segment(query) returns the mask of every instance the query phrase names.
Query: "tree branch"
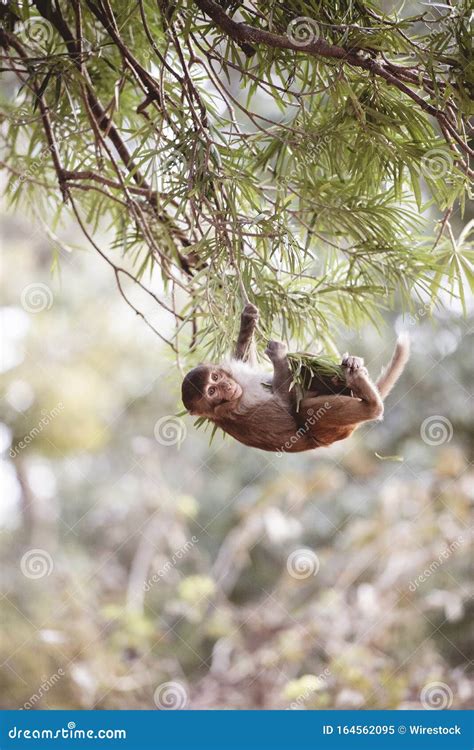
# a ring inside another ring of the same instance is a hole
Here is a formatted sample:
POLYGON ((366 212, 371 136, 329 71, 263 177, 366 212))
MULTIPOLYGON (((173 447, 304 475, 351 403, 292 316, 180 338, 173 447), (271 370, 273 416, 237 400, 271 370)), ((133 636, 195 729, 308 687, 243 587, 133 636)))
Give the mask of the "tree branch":
POLYGON ((464 151, 469 154, 471 150, 458 135, 453 133, 446 114, 425 100, 385 66, 370 58, 366 58, 351 50, 332 44, 321 38, 314 39, 303 46, 292 41, 291 38, 235 21, 223 11, 221 7, 213 0, 194 0, 195 4, 206 14, 233 40, 242 43, 262 44, 274 49, 284 49, 315 56, 339 60, 343 63, 369 72, 384 79, 414 101, 421 109, 437 119, 446 126, 464 151))

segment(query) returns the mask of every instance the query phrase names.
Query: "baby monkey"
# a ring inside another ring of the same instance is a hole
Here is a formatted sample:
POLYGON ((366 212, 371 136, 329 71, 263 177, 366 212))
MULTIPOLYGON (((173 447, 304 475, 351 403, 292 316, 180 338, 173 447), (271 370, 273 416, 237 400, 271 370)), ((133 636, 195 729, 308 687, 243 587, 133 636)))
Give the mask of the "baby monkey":
POLYGON ((258 310, 253 304, 247 304, 242 312, 240 331, 233 356, 219 365, 201 364, 186 374, 182 386, 182 401, 191 414, 205 417, 243 444, 268 451, 294 453, 329 445, 347 437, 363 422, 383 419, 383 401, 401 375, 409 355, 409 341, 406 335, 399 336, 391 361, 374 385, 361 358, 345 354, 342 361, 345 376, 344 380, 322 376, 313 377, 297 408, 295 388, 290 388, 293 378, 288 361, 286 344, 270 340, 265 351, 273 366, 273 377, 256 367, 254 333, 258 319, 258 310))

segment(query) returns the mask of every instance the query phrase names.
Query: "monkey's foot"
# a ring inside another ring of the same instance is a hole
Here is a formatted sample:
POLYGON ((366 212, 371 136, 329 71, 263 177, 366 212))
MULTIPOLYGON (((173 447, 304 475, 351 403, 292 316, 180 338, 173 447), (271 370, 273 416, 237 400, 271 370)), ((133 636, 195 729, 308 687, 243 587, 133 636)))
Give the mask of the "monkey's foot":
POLYGON ((343 355, 341 365, 347 368, 348 372, 353 373, 361 369, 367 372, 364 366, 364 362, 363 358, 358 357, 350 355, 347 353, 343 355))
POLYGON ((364 361, 362 358, 353 356, 348 354, 344 354, 341 365, 346 368, 346 385, 353 390, 357 391, 358 385, 360 385, 362 380, 365 383, 368 377, 368 372, 364 365, 364 361))
POLYGON ((283 359, 287 356, 288 350, 287 346, 282 342, 274 341, 272 340, 268 342, 265 352, 271 361, 278 361, 283 359))
POLYGON ((259 317, 259 312, 257 307, 251 303, 247 303, 244 308, 242 314, 242 318, 249 322, 252 321, 257 321, 259 317))

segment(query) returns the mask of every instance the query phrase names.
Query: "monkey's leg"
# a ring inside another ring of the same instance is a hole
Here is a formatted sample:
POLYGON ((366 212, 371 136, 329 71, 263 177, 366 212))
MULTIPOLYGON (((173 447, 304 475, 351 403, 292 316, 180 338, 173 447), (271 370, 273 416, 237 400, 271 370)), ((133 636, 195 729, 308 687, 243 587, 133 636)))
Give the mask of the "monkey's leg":
POLYGON ((382 418, 384 409, 383 403, 379 392, 375 384, 371 381, 367 370, 364 366, 364 362, 361 358, 345 355, 342 363, 346 370, 346 384, 352 391, 355 397, 360 399, 374 416, 368 418, 373 419, 382 418))
POLYGON ((293 378, 287 357, 287 346, 283 343, 275 341, 269 341, 265 352, 273 364, 274 376, 273 374, 272 387, 273 393, 279 396, 284 403, 292 408, 296 407, 296 394, 294 388, 290 390, 293 378))
POLYGON ((354 393, 353 397, 340 395, 332 396, 320 396, 313 398, 307 398, 302 401, 300 408, 301 418, 309 423, 309 433, 322 444, 328 444, 347 436, 362 422, 380 419, 383 414, 383 403, 377 390, 368 377, 364 368, 360 368, 354 371, 348 371, 346 376, 348 385, 354 393))
POLYGON ((362 401, 356 397, 342 396, 321 396, 314 398, 304 399, 300 406, 299 428, 304 430, 314 442, 316 446, 328 446, 337 441, 345 439, 363 422, 379 419, 384 409, 375 402, 362 401))
POLYGON ((240 329, 235 349, 234 358, 245 361, 249 360, 253 365, 256 359, 254 347, 253 337, 259 316, 258 310, 252 303, 247 303, 241 315, 241 322, 240 329))

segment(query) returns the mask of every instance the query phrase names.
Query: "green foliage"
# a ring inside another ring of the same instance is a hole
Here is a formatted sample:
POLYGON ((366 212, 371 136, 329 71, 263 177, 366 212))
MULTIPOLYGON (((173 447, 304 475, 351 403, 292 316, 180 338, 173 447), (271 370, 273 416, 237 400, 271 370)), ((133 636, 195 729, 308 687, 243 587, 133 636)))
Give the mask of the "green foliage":
POLYGON ((324 355, 317 355, 305 353, 294 353, 288 355, 290 366, 296 382, 300 383, 302 387, 309 387, 312 377, 319 375, 325 377, 336 377, 344 379, 344 374, 343 367, 332 358, 324 355))
MULTIPOLYGON (((364 426, 350 439, 321 452, 277 456, 250 449, 217 433, 210 450, 207 433, 193 429, 193 418, 187 416, 173 434, 156 430, 166 414, 174 427, 178 387, 172 355, 122 303, 100 258, 72 252, 63 256, 62 281, 47 279, 45 238, 20 215, 6 222, 5 266, 14 269, 5 288, 5 395, 0 404, 6 490, 0 510, 0 563, 2 574, 0 660, 6 664, 0 675, 2 709, 157 709, 153 698, 159 686, 171 680, 184 686, 192 709, 422 708, 421 696, 426 684, 442 681, 451 689, 453 710, 472 706, 472 559, 469 530, 472 525, 472 426, 469 391, 471 383, 474 319, 443 314, 430 321, 423 307, 412 321, 413 355, 396 392, 387 400, 385 421, 364 426), (54 303, 43 311, 28 312, 18 305, 23 289, 37 279, 50 283, 54 303), (48 575, 30 578, 24 574, 23 555, 39 549, 52 557, 48 575), (293 577, 289 563, 298 549, 318 555, 318 573, 293 577), (448 418, 453 430, 422 439, 421 424, 432 414, 448 418), (44 412, 52 418, 38 431, 44 412)), ((387 357, 376 331, 366 326, 363 344, 343 335, 348 348, 364 355, 373 376, 387 357)))
POLYGON ((229 18, 289 40, 299 18, 311 22, 312 35, 346 51, 344 59, 310 53, 303 43, 296 50, 256 42, 250 55, 192 1, 158 5, 150 0, 117 7, 81 2, 11 2, 2 43, 6 66, 11 68, 16 91, 2 102, 4 148, 8 158, 8 195, 13 206, 34 207, 54 225, 60 213, 77 212, 94 239, 106 228, 113 238, 104 252, 115 267, 123 263, 135 279, 160 287, 160 301, 175 312, 177 324, 169 342, 176 348, 181 340, 201 354, 220 354, 231 331, 242 287, 262 311, 264 333, 277 326, 282 336, 304 342, 318 330, 321 339, 331 346, 331 329, 338 320, 354 327, 369 319, 377 324, 382 309, 393 306, 396 293, 407 310, 422 296, 435 302, 442 287, 463 298, 466 276, 472 282, 472 236, 465 232, 455 249, 445 221, 440 235, 433 225, 440 214, 463 208, 468 182, 466 132, 474 76, 470 42, 468 1, 433 9, 414 2, 404 13, 379 2, 251 2, 229 18), (441 114, 433 119, 422 102, 441 114))
POLYGON ((296 388, 297 410, 304 394, 309 388, 314 377, 331 378, 336 378, 345 384, 345 377, 344 368, 331 357, 323 355, 314 355, 306 353, 290 354, 288 358, 293 378, 290 388, 296 388))

